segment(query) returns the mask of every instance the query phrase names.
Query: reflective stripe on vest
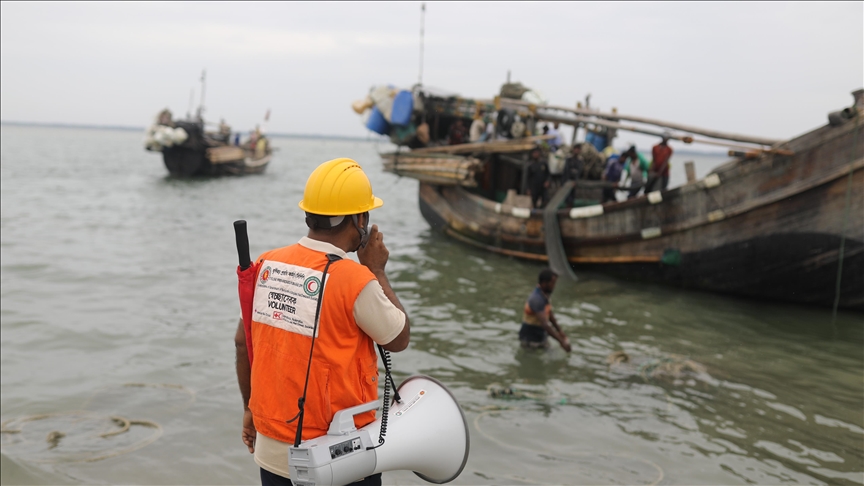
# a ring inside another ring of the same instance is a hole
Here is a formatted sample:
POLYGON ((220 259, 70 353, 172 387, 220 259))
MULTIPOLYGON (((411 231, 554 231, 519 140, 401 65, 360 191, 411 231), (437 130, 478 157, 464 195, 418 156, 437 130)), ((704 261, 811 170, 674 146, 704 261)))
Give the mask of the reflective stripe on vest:
MULTIPOLYGON (((326 255, 296 244, 265 253, 259 257, 260 269, 257 277, 252 317, 252 338, 255 357, 252 367, 250 408, 253 414, 257 431, 271 438, 285 442, 293 442, 297 423, 285 423, 297 415, 297 400, 303 394, 316 303, 321 291, 320 284, 321 273, 327 262, 326 255)), ((305 441, 325 434, 336 411, 377 399, 378 389, 378 364, 373 341, 357 325, 353 315, 354 303, 365 285, 376 277, 366 268, 351 260, 344 259, 331 264, 326 277, 318 330, 310 373, 302 437, 305 441)), ((359 428, 375 420, 375 411, 355 415, 355 425, 359 428)))

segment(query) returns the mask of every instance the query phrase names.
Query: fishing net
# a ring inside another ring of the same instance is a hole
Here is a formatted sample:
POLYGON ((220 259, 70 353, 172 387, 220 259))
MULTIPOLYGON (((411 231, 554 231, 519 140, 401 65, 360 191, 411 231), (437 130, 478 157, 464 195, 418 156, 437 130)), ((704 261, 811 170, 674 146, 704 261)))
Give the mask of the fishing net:
POLYGON ((591 143, 582 143, 581 145, 582 149, 581 154, 584 164, 582 178, 589 180, 600 180, 605 166, 605 158, 591 143))
POLYGON ((677 384, 684 380, 696 380, 711 384, 716 380, 709 374, 705 366, 685 356, 674 354, 669 354, 658 357, 632 356, 625 352, 620 350, 609 354, 606 358, 606 362, 613 371, 626 375, 637 374, 647 381, 664 381, 677 384))

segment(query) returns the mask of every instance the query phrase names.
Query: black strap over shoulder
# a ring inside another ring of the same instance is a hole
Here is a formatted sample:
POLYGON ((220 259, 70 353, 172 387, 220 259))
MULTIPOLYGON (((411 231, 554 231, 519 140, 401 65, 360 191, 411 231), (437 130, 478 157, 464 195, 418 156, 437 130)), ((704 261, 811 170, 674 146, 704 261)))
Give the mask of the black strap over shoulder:
POLYGON ((293 418, 287 421, 287 424, 299 419, 295 438, 294 447, 298 447, 301 442, 303 421, 305 413, 305 403, 307 394, 309 377, 311 369, 311 365, 317 333, 324 291, 324 287, 328 269, 332 263, 339 261, 343 258, 334 254, 327 254, 326 256, 328 261, 323 270, 321 280, 321 288, 317 302, 314 320, 312 336, 304 386, 303 395, 298 400, 298 414, 293 418))

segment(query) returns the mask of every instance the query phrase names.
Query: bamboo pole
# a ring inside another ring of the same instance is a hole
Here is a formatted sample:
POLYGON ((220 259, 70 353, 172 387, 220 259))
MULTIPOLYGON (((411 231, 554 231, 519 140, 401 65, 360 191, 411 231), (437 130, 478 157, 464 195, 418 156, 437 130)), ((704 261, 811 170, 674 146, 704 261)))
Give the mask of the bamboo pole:
POLYGON ((728 142, 700 139, 685 135, 669 134, 661 131, 644 128, 631 125, 626 125, 610 121, 596 120, 579 116, 563 116, 544 114, 538 114, 538 118, 550 121, 574 125, 582 123, 591 123, 597 125, 620 130, 662 137, 666 134, 671 139, 681 141, 688 144, 695 143, 754 151, 762 153, 773 153, 781 155, 794 155, 794 151, 783 149, 767 149, 728 142))
POLYGON ((538 118, 544 118, 540 111, 556 110, 570 113, 580 116, 586 116, 603 118, 611 120, 622 120, 652 125, 689 132, 717 139, 771 146, 782 141, 779 140, 728 133, 705 129, 643 117, 613 113, 605 113, 588 109, 572 108, 551 105, 543 106, 533 105, 524 101, 505 98, 500 98, 500 106, 507 106, 524 108, 532 111, 536 110, 538 118))

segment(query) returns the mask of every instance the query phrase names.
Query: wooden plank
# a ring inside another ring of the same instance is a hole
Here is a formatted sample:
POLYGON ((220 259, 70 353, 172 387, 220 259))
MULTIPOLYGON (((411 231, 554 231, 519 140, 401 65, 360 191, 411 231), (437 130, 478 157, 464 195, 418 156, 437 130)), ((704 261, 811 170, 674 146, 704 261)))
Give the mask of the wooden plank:
POLYGON ((230 162, 241 161, 245 158, 246 152, 241 147, 233 146, 221 146, 219 147, 211 147, 206 150, 206 157, 214 164, 230 162))
MULTIPOLYGON (((492 252, 524 259, 548 262, 548 258, 545 254, 531 253, 487 245, 457 232, 451 228, 445 228, 445 233, 457 240, 492 252)), ((660 262, 661 256, 644 256, 618 255, 620 256, 600 257, 594 257, 572 256, 567 259, 569 262, 577 264, 621 264, 644 263, 655 263, 660 262)))
POLYGON ((540 142, 554 138, 554 136, 546 135, 528 137, 523 139, 502 141, 480 142, 452 145, 420 148, 412 150, 411 154, 443 153, 454 154, 481 153, 502 153, 526 151, 535 147, 537 142, 540 142))

